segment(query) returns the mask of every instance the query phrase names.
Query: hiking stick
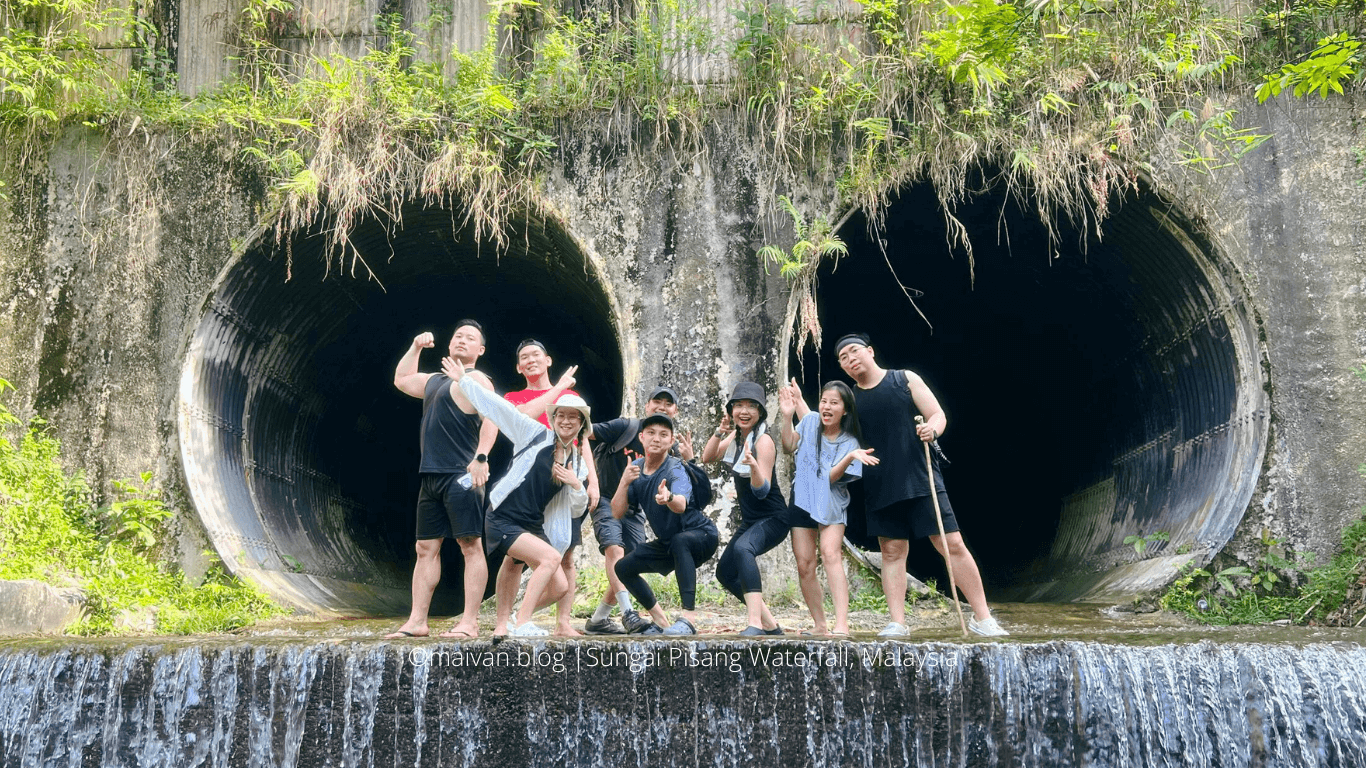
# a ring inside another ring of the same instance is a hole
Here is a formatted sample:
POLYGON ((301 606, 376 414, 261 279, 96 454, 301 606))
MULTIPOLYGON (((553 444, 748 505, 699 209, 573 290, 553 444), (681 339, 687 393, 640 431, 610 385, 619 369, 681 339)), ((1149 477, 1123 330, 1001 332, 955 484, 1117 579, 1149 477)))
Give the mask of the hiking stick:
MULTIPOLYGON (((968 638, 968 632, 965 620, 958 597, 953 568, 949 554, 949 547, 942 520, 942 514, 937 498, 937 491, 933 476, 930 443, 922 441, 924 446, 926 459, 927 471, 939 534, 944 547, 943 555, 949 577, 951 590, 950 598, 957 612, 963 636, 968 638)), ((918 414, 915 418, 917 425, 925 423, 923 417, 918 414)))

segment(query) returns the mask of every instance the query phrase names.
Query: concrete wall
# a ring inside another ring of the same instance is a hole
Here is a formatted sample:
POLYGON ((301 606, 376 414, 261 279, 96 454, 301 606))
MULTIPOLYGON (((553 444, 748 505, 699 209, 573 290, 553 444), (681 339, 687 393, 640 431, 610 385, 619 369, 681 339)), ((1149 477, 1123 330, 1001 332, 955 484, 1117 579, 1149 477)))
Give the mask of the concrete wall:
POLYGON ((1349 372, 1366 358, 1366 164, 1361 157, 1366 148, 1366 100, 1358 94, 1348 98, 1294 100, 1282 97, 1259 107, 1252 100, 1240 105, 1242 121, 1273 138, 1238 164, 1206 175, 1160 160, 1159 181, 1181 206, 1199 217, 1214 243, 1238 270, 1249 287, 1264 331, 1272 406, 1271 443, 1259 488, 1232 548, 1251 553, 1264 528, 1298 548, 1328 553, 1337 550, 1341 528, 1360 515, 1366 500, 1366 484, 1354 469, 1366 459, 1366 385, 1349 372))

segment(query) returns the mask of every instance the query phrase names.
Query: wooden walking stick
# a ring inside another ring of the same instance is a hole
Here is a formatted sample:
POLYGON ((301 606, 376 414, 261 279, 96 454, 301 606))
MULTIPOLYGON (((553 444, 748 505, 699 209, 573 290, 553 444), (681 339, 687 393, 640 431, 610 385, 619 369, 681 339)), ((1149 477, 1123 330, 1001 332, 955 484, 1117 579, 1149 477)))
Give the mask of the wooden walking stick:
MULTIPOLYGON (((963 636, 968 638, 968 632, 958 595, 951 559, 949 555, 949 545, 942 520, 942 515, 937 498, 937 491, 933 475, 930 443, 922 441, 925 451, 927 470, 932 498, 939 534, 944 546, 943 555, 949 577, 951 590, 950 598, 957 612, 963 636)), ((918 414, 915 418, 917 425, 924 424, 924 418, 918 414)))

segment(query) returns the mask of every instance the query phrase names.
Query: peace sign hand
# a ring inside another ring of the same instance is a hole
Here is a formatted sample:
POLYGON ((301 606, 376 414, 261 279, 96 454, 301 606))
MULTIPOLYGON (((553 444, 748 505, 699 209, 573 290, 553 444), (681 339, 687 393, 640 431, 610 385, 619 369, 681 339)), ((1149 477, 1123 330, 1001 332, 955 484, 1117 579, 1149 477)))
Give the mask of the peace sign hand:
POLYGON ((575 365, 569 367, 558 379, 555 386, 563 390, 572 388, 576 384, 576 380, 574 376, 579 366, 575 365))

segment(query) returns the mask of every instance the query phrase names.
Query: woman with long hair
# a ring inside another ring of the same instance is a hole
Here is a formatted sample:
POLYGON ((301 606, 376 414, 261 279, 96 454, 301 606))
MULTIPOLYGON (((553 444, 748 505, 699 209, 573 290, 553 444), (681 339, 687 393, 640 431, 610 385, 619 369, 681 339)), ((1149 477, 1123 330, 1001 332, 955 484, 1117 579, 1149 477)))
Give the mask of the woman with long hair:
POLYGON ((735 386, 719 427, 709 439, 702 453, 703 463, 720 460, 734 477, 741 522, 717 564, 716 577, 723 587, 746 605, 748 625, 740 634, 746 636, 784 634, 764 602, 757 557, 782 543, 788 532, 786 501, 773 480, 776 446, 767 433, 765 395, 762 386, 751 382, 741 382, 735 386))
POLYGON ((781 433, 784 450, 796 454, 793 475, 793 500, 789 518, 792 529, 792 546, 797 565, 801 591, 812 616, 816 635, 829 635, 823 605, 823 593, 816 575, 817 548, 825 570, 835 611, 834 635, 849 635, 848 616, 849 593, 843 558, 843 542, 849 496, 847 483, 862 476, 862 466, 878 464, 870 449, 862 448, 858 418, 853 393, 849 386, 839 381, 828 382, 822 387, 817 412, 809 409, 795 380, 778 391, 782 416, 781 433), (794 414, 799 421, 793 429, 794 414))
POLYGON ((572 540, 571 520, 583 513, 589 499, 586 484, 589 470, 579 447, 586 439, 591 413, 587 404, 576 395, 564 394, 546 410, 550 428, 517 410, 511 403, 464 376, 463 366, 446 357, 442 364, 443 372, 454 381, 478 412, 493 422, 513 444, 513 460, 505 475, 490 490, 484 540, 487 553, 497 553, 532 567, 521 607, 508 633, 513 636, 538 637, 550 634, 530 621, 535 610, 555 603, 574 589, 561 569, 561 561, 572 540))

